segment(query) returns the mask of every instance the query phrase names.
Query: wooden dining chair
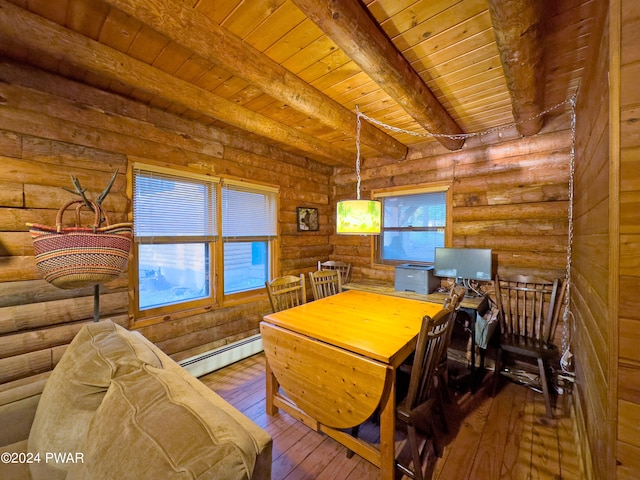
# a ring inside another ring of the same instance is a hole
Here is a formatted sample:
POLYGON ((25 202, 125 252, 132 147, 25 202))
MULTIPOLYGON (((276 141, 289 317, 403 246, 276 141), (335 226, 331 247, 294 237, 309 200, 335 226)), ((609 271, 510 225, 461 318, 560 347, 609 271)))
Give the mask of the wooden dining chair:
POLYGON ((342 286, 349 282, 351 269, 351 264, 346 263, 341 261, 326 261, 324 262, 318 261, 318 270, 336 270, 340 272, 341 276, 342 286))
MULTIPOLYGON (((450 344, 455 321, 460 308, 461 303, 466 291, 465 286, 458 286, 454 285, 451 289, 449 295, 445 300, 443 304, 445 308, 450 305, 453 309, 453 313, 446 336, 445 345, 442 350, 440 360, 436 368, 435 374, 437 378, 439 399, 440 399, 442 409, 444 410, 444 402, 450 402, 448 386, 448 349, 450 344)), ((445 430, 449 430, 445 420, 444 426, 445 430)))
POLYGON ((413 466, 398 463, 398 468, 406 475, 417 480, 423 480, 425 475, 423 470, 429 442, 425 442, 422 450, 418 431, 426 434, 431 440, 435 454, 439 457, 443 454, 437 438, 434 416, 438 400, 435 383, 436 371, 446 345, 447 337, 455 311, 453 305, 449 304, 432 317, 427 316, 423 318, 417 342, 407 395, 396 408, 397 418, 399 422, 406 425, 409 446, 411 453, 411 462, 413 466))
POLYGON ((274 313, 306 303, 306 291, 304 275, 300 273, 299 277, 291 275, 279 277, 265 283, 270 302, 274 313))
POLYGON ((309 277, 314 299, 316 300, 342 292, 342 281, 340 272, 336 270, 320 270, 315 272, 309 272, 309 277))
POLYGON ((496 393, 503 364, 503 353, 507 352, 520 358, 536 360, 539 377, 539 386, 544 396, 547 418, 553 418, 548 373, 550 360, 558 355, 558 350, 553 341, 566 289, 566 282, 556 279, 551 282, 533 277, 517 275, 503 278, 496 276, 495 283, 496 300, 500 325, 500 332, 494 373, 492 395, 496 393))

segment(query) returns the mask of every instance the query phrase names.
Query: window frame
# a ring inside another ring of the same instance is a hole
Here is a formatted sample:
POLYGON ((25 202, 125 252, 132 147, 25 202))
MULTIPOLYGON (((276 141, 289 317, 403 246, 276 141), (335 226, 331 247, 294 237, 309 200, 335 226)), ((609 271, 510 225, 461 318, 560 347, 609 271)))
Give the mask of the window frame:
MULTIPOLYGON (((171 242, 167 241, 158 243, 204 243, 208 246, 209 262, 208 272, 211 294, 205 298, 140 310, 139 305, 139 245, 152 242, 139 240, 134 237, 129 265, 129 279, 130 285, 129 300, 131 323, 137 327, 154 324, 165 321, 178 319, 218 308, 229 307, 267 298, 266 290, 264 286, 246 291, 224 294, 224 245, 222 193, 224 184, 244 185, 248 188, 275 194, 275 236, 261 236, 259 241, 267 240, 268 276, 272 277, 278 274, 280 228, 278 220, 279 204, 279 186, 231 176, 212 176, 177 167, 168 167, 145 160, 146 161, 131 161, 128 170, 128 193, 132 203, 131 217, 133 221, 134 209, 134 179, 137 170, 160 173, 178 178, 182 177, 194 179, 214 184, 216 202, 216 235, 212 238, 197 236, 155 237, 161 240, 179 240, 171 242)), ((244 237, 255 239, 256 237, 244 237)))
MULTIPOLYGON (((452 201, 451 184, 447 182, 434 183, 386 188, 372 191, 372 199, 383 202, 383 215, 384 217, 384 199, 390 197, 395 197, 428 193, 432 193, 445 192, 445 207, 446 223, 444 229, 444 246, 449 247, 452 243, 452 201)), ((413 260, 385 260, 381 258, 381 247, 383 239, 384 225, 384 218, 383 218, 381 228, 381 233, 372 238, 371 259, 371 263, 373 267, 393 269, 397 265, 403 264, 408 262, 425 265, 433 265, 433 262, 425 262, 413 260)))

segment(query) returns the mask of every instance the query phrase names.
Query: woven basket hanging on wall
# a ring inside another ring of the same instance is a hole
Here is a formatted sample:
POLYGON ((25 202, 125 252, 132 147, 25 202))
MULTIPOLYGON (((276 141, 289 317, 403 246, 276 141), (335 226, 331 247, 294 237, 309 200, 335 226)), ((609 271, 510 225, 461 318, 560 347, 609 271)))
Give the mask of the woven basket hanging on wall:
POLYGON ((120 276, 126 269, 132 242, 133 228, 131 223, 110 224, 107 214, 97 202, 89 201, 94 212, 93 226, 81 226, 80 214, 82 208, 86 206, 84 200, 75 200, 66 204, 58 211, 55 227, 38 224, 27 223, 33 243, 36 265, 46 281, 61 289, 74 289, 108 282, 120 276), (76 205, 76 220, 74 226, 62 226, 63 215, 68 208, 76 205), (103 218, 106 225, 100 226, 103 218))

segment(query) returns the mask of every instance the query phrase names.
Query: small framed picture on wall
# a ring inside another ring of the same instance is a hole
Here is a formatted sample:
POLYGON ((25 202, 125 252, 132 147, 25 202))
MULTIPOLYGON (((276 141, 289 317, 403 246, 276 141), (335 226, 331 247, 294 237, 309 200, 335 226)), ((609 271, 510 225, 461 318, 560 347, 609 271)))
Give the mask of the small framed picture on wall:
POLYGON ((297 207, 297 227, 298 231, 318 231, 319 229, 318 208, 297 207))

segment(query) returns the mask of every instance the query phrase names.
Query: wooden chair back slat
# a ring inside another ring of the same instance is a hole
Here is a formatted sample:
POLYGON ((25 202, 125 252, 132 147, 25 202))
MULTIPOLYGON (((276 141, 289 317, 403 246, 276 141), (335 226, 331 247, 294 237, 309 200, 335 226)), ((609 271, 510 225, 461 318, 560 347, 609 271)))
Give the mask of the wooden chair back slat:
POLYGON ((351 270, 351 264, 346 263, 341 261, 326 261, 324 262, 318 261, 318 270, 336 270, 340 272, 342 285, 343 285, 349 282, 351 270))
POLYGON ((342 281, 340 272, 336 270, 318 270, 320 271, 308 273, 314 298, 316 300, 342 292, 342 281))
POLYGON ((565 285, 557 279, 551 282, 533 277, 519 276, 503 278, 496 276, 496 300, 499 310, 499 316, 502 334, 525 337, 545 342, 550 342, 554 333, 558 315, 560 311, 559 304, 564 293, 565 285))
POLYGON ((306 303, 306 291, 304 275, 297 276, 292 275, 279 277, 265 283, 265 285, 273 311, 277 312, 306 303))
POLYGON ((408 392, 404 403, 405 409, 412 410, 429 400, 434 382, 434 377, 442 352, 446 345, 446 338, 454 310, 453 306, 449 305, 438 312, 433 318, 426 316, 422 319, 421 329, 418 337, 413 366, 412 365, 408 392))

